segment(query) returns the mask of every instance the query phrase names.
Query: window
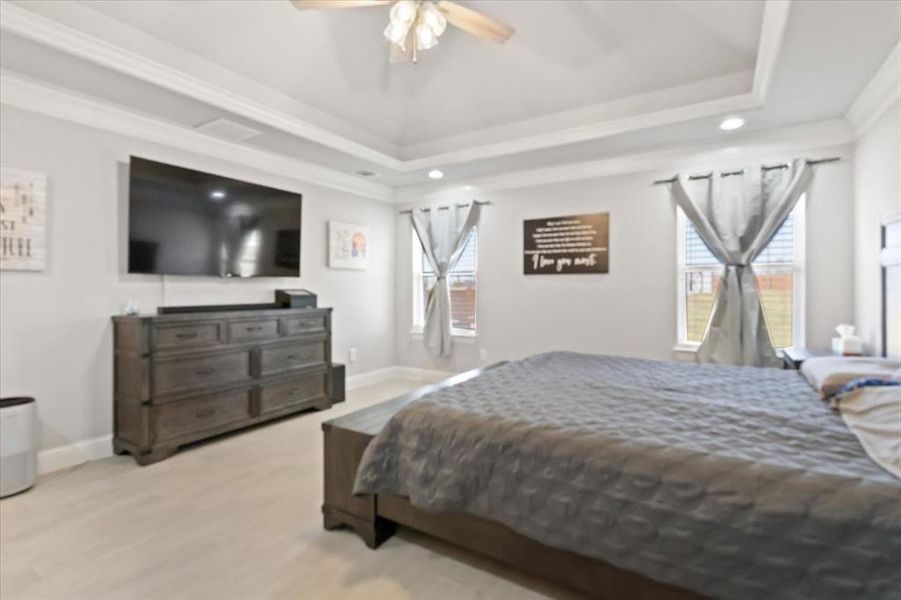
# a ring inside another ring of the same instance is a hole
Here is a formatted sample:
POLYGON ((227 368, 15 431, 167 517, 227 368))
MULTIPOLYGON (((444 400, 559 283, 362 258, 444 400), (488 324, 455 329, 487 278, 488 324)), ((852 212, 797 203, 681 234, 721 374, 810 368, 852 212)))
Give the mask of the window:
MULTIPOLYGON (((477 229, 473 228, 459 260, 448 276, 448 281, 450 288, 452 320, 452 331, 453 335, 474 336, 476 332, 477 249, 477 229)), ((428 294, 436 281, 435 274, 422 250, 418 237, 414 231, 412 235, 413 253, 414 294, 413 305, 413 320, 414 330, 420 331, 424 324, 428 294)))
MULTIPOLYGON (((794 345, 803 346, 803 326, 804 210, 805 198, 802 196, 792 213, 779 229, 773 239, 753 263, 761 296, 765 316, 773 345, 778 349, 794 345)), ((723 267, 714 257, 698 235, 694 227, 678 208, 678 240, 679 344, 685 346, 696 345, 702 341, 710 316, 723 267)))

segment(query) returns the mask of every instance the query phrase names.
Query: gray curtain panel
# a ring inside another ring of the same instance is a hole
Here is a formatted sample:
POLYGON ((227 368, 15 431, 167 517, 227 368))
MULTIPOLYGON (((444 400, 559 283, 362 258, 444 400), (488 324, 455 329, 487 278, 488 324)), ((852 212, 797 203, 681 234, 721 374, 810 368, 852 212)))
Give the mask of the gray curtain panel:
POLYGON ((447 276, 459 259, 472 229, 478 225, 480 214, 480 205, 475 202, 464 207, 455 206, 439 209, 435 207, 428 211, 414 210, 411 214, 412 226, 416 232, 426 257, 437 276, 437 280, 430 292, 427 301, 423 337, 426 348, 439 357, 451 356, 452 348, 452 322, 450 292, 447 276))
POLYGON ((804 160, 795 160, 787 169, 746 169, 743 175, 723 176, 715 173, 709 179, 689 180, 688 175, 680 175, 673 185, 674 198, 714 256, 725 265, 706 333, 698 352, 698 360, 705 362, 758 366, 779 366, 779 360, 775 353, 767 327, 756 279, 751 263, 768 244, 807 188, 812 178, 812 167, 804 160))

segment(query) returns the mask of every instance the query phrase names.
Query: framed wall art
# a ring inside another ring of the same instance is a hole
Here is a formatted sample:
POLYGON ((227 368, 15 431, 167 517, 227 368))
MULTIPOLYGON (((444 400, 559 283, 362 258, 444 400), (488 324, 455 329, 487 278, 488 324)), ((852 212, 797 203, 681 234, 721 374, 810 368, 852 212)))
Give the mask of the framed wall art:
POLYGON ((46 232, 46 209, 47 179, 45 174, 16 168, 0 167, 0 270, 18 270, 41 271, 45 269, 47 249, 46 232))
POLYGON ((523 273, 527 275, 546 274, 603 274, 609 271, 609 212, 525 220, 524 229, 523 273))
POLYGON ((370 228, 366 226, 335 221, 330 221, 328 225, 329 236, 328 266, 332 268, 364 270, 368 269, 370 249, 370 228))

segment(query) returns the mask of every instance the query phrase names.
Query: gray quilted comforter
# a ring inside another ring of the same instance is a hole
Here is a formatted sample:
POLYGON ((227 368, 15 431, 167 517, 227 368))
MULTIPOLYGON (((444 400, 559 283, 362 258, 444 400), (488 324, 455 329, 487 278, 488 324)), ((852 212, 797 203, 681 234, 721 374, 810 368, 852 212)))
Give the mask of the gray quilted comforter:
POLYGON ((838 415, 833 414, 795 371, 658 362, 557 352, 538 355, 490 370, 476 378, 432 394, 398 412, 367 448, 356 480, 356 493, 388 493, 409 497, 414 505, 427 510, 462 512, 494 520, 546 544, 594 557, 640 574, 718 598, 901 598, 901 484, 871 460, 838 415))

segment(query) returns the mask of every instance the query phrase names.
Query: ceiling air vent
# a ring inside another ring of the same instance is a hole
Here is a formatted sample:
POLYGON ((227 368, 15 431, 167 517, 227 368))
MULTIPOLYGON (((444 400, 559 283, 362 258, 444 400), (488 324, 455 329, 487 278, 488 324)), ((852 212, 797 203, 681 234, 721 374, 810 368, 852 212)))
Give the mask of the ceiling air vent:
POLYGON ((218 118, 211 121, 196 126, 196 130, 222 139, 234 142, 241 142, 259 135, 263 132, 224 118, 218 118))
POLYGON ((372 177, 377 176, 377 173, 369 170, 362 169, 360 170, 355 171, 356 174, 363 177, 372 177))

